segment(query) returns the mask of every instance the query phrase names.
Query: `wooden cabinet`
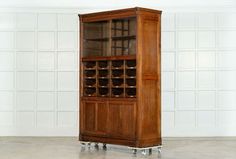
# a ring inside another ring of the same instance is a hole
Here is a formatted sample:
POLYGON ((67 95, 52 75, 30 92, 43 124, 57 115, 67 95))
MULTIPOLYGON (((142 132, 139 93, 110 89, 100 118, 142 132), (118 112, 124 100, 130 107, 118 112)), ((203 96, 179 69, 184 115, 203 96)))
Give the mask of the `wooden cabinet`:
POLYGON ((80 141, 96 142, 125 145, 136 147, 143 147, 156 146, 161 144, 161 47, 160 43, 161 39, 161 11, 142 8, 132 8, 126 9, 80 15, 80 141))

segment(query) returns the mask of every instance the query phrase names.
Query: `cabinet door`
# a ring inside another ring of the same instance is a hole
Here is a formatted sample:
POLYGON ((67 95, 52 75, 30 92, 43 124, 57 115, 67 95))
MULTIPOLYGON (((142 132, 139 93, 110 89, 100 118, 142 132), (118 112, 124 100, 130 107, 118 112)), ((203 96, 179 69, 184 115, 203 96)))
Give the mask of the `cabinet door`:
POLYGON ((81 132, 85 134, 101 135, 103 136, 107 134, 107 121, 108 109, 107 104, 106 102, 94 101, 83 101, 81 107, 81 118, 79 119, 83 120, 81 122, 82 126, 81 127, 81 132))
POLYGON ((125 139, 131 139, 135 138, 135 130, 136 122, 135 118, 136 114, 136 106, 135 102, 120 102, 116 101, 118 102, 109 102, 109 134, 111 137, 125 139))

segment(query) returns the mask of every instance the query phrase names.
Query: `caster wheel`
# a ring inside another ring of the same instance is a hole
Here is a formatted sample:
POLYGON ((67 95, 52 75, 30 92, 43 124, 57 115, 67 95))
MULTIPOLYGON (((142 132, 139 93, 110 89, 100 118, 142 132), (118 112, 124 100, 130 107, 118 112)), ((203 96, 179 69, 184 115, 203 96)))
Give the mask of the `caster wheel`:
POLYGON ((84 147, 85 149, 86 143, 82 142, 81 142, 81 147, 84 147))
POLYGON ((103 150, 107 150, 107 148, 106 144, 103 144, 103 150))
POLYGON ((158 148, 158 153, 161 153, 161 147, 158 148))
POLYGON ((81 152, 85 151, 86 147, 86 144, 83 142, 81 142, 81 152))
POLYGON ((141 151, 142 155, 145 155, 143 156, 147 155, 147 150, 145 149, 141 151))
POLYGON ((97 151, 99 148, 98 142, 97 144, 96 142, 94 146, 97 151))
POLYGON ((137 153, 137 149, 132 149, 132 152, 135 156, 137 153))
POLYGON ((91 147, 91 143, 89 142, 87 145, 89 150, 91 147))
POLYGON ((148 148, 150 149, 147 151, 149 151, 149 155, 153 154, 152 153, 152 148, 148 148))

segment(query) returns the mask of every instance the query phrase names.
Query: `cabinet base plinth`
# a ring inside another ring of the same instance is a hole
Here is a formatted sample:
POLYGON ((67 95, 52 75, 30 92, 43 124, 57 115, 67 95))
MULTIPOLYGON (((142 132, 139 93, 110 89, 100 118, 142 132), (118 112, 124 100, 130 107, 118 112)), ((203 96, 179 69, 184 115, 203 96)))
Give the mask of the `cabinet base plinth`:
POLYGON ((161 146, 162 144, 161 139, 157 138, 159 139, 145 140, 132 140, 122 139, 114 138, 108 137, 110 138, 104 137, 93 136, 85 135, 80 135, 79 138, 80 141, 87 142, 91 142, 109 144, 119 145, 128 146, 134 148, 148 148, 152 147, 161 146))

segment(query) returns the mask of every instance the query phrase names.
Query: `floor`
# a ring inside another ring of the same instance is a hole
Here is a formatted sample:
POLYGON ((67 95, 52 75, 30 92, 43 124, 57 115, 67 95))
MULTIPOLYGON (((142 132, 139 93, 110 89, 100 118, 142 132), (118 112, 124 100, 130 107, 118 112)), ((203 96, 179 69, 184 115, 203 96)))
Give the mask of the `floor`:
POLYGON ((11 137, 0 137, 0 159, 94 159, 122 159, 143 158, 152 159, 156 158, 165 159, 236 159, 236 138, 172 138, 164 139, 163 146, 161 154, 158 154, 157 150, 153 151, 152 155, 147 155, 145 156, 138 152, 137 155, 133 155, 131 150, 126 147, 120 146, 108 145, 107 150, 105 151, 101 149, 97 150, 93 147, 89 149, 85 149, 81 148, 79 143, 76 138, 51 138, 11 137))

